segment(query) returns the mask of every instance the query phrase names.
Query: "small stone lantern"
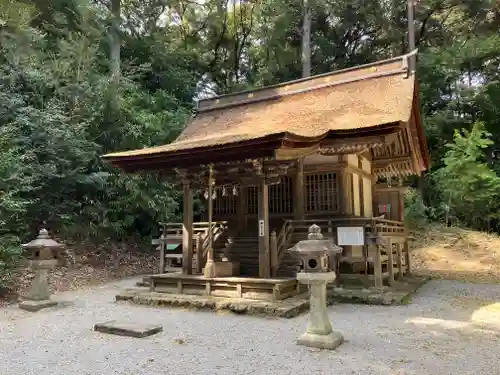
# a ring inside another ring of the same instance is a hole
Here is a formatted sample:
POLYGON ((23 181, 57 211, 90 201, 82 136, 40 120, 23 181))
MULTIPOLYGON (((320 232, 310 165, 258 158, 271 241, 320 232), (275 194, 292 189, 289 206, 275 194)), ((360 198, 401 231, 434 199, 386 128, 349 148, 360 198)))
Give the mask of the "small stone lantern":
POLYGON ((50 238, 46 229, 42 229, 36 239, 26 244, 22 244, 22 248, 27 252, 28 264, 34 271, 35 275, 31 288, 23 301, 19 303, 19 308, 30 311, 37 311, 44 308, 57 305, 57 302, 50 300, 50 294, 48 280, 48 272, 58 264, 59 254, 64 245, 55 241, 50 238))
POLYGON ((297 344, 322 349, 334 349, 340 345, 343 341, 343 337, 341 333, 333 331, 331 323, 328 317, 326 292, 327 284, 333 282, 336 277, 334 270, 334 261, 335 255, 341 252, 342 248, 334 244, 332 240, 324 239, 320 227, 316 225, 312 225, 309 229, 308 239, 299 242, 292 248, 288 250, 295 258, 301 260, 303 264, 303 270, 297 274, 297 280, 301 283, 308 285, 310 290, 310 315, 307 330, 298 340, 297 344))

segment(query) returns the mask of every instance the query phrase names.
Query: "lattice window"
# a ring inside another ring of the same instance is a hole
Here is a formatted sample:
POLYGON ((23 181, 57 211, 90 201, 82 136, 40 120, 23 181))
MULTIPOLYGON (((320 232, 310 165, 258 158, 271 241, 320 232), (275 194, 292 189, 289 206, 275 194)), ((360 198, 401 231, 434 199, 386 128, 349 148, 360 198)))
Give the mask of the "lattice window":
POLYGON ((269 207, 270 213, 293 213, 293 200, 292 179, 288 177, 281 178, 281 183, 269 186, 269 207))
POLYGON ((224 196, 218 195, 214 202, 214 215, 226 216, 227 215, 235 215, 236 211, 237 197, 233 195, 229 191, 228 195, 224 196))
POLYGON ((311 212, 334 212, 338 210, 337 197, 337 174, 333 172, 327 172, 329 173, 310 174, 305 176, 306 190, 306 211, 311 212))
POLYGON ((257 186, 249 186, 247 192, 248 210, 248 214, 249 214, 253 215, 258 213, 258 190, 257 186))

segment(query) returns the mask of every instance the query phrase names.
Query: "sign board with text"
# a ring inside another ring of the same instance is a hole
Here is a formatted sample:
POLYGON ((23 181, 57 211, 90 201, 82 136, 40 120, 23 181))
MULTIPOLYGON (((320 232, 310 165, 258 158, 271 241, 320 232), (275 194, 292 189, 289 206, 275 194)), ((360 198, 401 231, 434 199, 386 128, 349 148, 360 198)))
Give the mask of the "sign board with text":
POLYGON ((361 246, 365 245, 365 236, 364 227, 337 227, 337 238, 339 246, 361 246))
POLYGON ((259 220, 259 237, 263 237, 264 235, 264 220, 259 220))

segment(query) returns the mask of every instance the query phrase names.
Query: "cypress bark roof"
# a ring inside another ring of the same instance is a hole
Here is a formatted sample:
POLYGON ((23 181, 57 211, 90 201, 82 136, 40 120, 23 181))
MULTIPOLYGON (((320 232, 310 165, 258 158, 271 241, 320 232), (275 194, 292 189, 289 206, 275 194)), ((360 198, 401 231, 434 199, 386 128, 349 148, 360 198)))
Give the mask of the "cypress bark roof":
MULTIPOLYGON (((256 141, 274 138, 304 142, 317 142, 333 133, 362 133, 393 124, 408 123, 412 117, 415 100, 415 76, 408 71, 408 54, 399 57, 370 64, 245 92, 228 95, 200 101, 197 111, 177 140, 167 145, 104 155, 117 166, 133 159, 155 157, 167 158, 175 154, 178 160, 179 153, 207 151, 211 148, 240 147, 246 144, 255 146, 256 141)), ((422 140, 414 139, 414 144, 418 145, 422 140)))

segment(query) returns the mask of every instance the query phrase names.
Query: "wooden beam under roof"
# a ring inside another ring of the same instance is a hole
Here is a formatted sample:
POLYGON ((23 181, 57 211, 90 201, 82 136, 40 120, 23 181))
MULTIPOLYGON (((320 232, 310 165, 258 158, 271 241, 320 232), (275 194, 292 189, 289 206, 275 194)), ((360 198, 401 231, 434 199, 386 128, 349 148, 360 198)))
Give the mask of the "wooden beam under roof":
MULTIPOLYGON (((288 175, 290 171, 296 168, 297 160, 278 161, 276 160, 250 160, 239 163, 222 163, 213 165, 213 177, 216 185, 232 185, 251 186, 258 185, 261 180, 265 179, 269 185, 279 183, 281 177, 288 175)), ((199 188, 206 188, 208 181, 208 166, 198 166, 182 169, 176 169, 177 174, 183 178, 187 179, 195 186, 199 188)), ((179 180, 176 176, 171 176, 172 183, 177 183, 179 180)))

